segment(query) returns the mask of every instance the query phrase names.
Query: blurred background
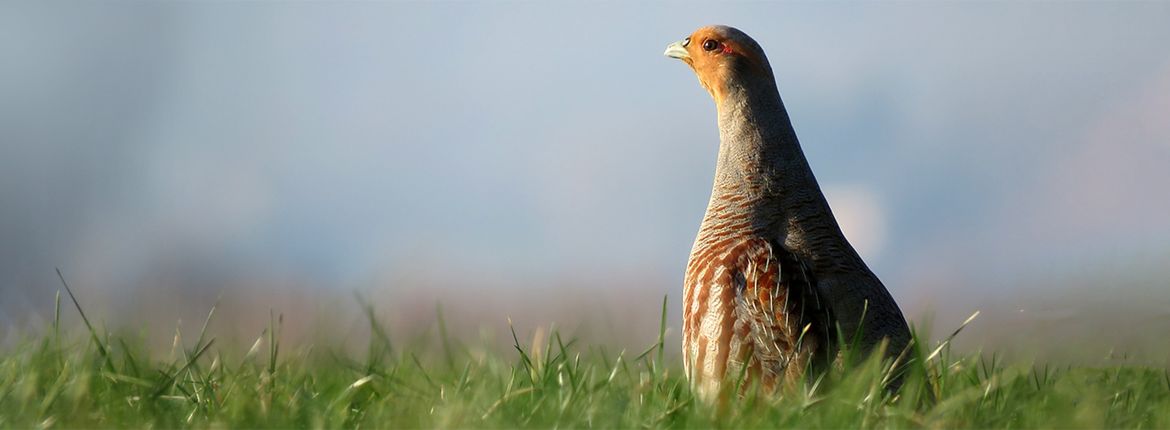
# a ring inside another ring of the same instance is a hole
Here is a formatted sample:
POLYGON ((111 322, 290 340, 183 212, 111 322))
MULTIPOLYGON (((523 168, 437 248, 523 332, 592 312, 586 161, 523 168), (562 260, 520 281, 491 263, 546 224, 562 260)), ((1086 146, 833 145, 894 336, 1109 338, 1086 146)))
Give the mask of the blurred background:
POLYGON ((359 339, 365 324, 353 294, 366 296, 396 333, 424 336, 433 330, 439 303, 452 331, 462 337, 505 338, 509 316, 523 336, 554 323, 593 341, 646 346, 655 337, 663 295, 668 296, 671 326, 678 326, 683 268, 708 197, 718 142, 713 103, 685 65, 662 56, 663 48, 702 25, 725 22, 749 33, 766 49, 806 153, 846 233, 917 326, 944 336, 975 310, 983 312, 960 339, 964 346, 1080 360, 1125 358, 1170 364, 1170 87, 1170 2, 819 3, 239 2, 0 3, 0 339, 12 340, 50 323, 60 266, 93 319, 169 341, 177 325, 194 332, 218 296, 218 328, 253 340, 268 322, 270 309, 284 314, 289 338, 359 339))

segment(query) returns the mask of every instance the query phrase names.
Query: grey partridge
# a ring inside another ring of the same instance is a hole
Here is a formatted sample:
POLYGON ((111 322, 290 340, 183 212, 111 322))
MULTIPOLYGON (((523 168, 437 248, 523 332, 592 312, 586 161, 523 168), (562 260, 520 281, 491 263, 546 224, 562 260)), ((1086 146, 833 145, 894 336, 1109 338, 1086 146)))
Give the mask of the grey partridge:
POLYGON ((773 72, 762 48, 744 32, 727 26, 705 26, 685 39, 669 45, 664 55, 682 60, 693 69, 699 81, 714 99, 717 108, 720 143, 711 196, 685 271, 683 311, 683 353, 687 376, 701 397, 709 398, 719 392, 724 381, 742 375, 770 389, 799 382, 808 368, 833 361, 839 352, 840 335, 857 338, 859 347, 867 352, 886 341, 888 354, 899 354, 911 338, 902 312, 877 276, 868 267, 844 236, 807 162, 777 88, 773 72))

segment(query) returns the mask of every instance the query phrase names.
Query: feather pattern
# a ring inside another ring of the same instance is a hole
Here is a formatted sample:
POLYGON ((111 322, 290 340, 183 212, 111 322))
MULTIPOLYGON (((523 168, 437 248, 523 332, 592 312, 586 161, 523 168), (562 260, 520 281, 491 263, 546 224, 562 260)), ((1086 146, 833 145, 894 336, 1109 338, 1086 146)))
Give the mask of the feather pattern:
POLYGON ((684 362, 687 374, 704 395, 714 394, 724 378, 745 372, 748 379, 759 378, 758 382, 766 389, 772 389, 780 383, 792 383, 799 380, 817 352, 833 344, 832 316, 817 294, 812 276, 805 264, 775 242, 747 232, 734 230, 736 223, 719 222, 699 236, 687 271, 684 290, 684 362))

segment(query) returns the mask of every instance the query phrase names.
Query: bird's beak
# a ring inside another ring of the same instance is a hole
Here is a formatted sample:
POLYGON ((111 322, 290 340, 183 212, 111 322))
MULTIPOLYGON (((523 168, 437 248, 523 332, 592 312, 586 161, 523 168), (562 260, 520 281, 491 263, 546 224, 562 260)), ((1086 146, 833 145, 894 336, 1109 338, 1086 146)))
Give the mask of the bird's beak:
POLYGON ((690 59, 689 54, 685 46, 686 41, 679 41, 668 45, 664 53, 665 56, 682 60, 690 59))

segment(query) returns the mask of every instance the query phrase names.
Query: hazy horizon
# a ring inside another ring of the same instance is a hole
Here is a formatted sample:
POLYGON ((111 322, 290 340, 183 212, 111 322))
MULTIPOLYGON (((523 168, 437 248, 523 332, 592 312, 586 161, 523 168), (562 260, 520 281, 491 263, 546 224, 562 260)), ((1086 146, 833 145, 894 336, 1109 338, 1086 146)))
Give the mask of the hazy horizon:
POLYGON ((660 54, 666 45, 709 23, 731 24, 750 34, 766 49, 801 143, 844 231, 911 318, 933 311, 946 329, 976 310, 1004 313, 1034 297, 1086 297, 1070 304, 1053 299, 1049 316, 1088 319, 1083 337, 1108 336, 1112 327, 1163 322, 1170 311, 1166 264, 1170 258, 1170 29, 1170 2, 1004 3, 733 3, 714 8, 660 3, 123 2, 59 5, 36 2, 0 3, 0 317, 2 326, 19 326, 50 312, 58 267, 114 318, 144 312, 140 297, 182 297, 159 315, 197 314, 219 294, 251 298, 253 289, 294 301, 348 296, 354 290, 388 296, 490 303, 467 319, 495 325, 533 299, 535 319, 555 318, 569 296, 605 291, 595 305, 643 307, 656 321, 656 301, 669 294, 674 320, 687 256, 709 194, 718 139, 712 102, 687 67, 660 54), (1149 308, 1142 314, 1094 315, 1089 300, 1104 296, 1117 306, 1149 308))

